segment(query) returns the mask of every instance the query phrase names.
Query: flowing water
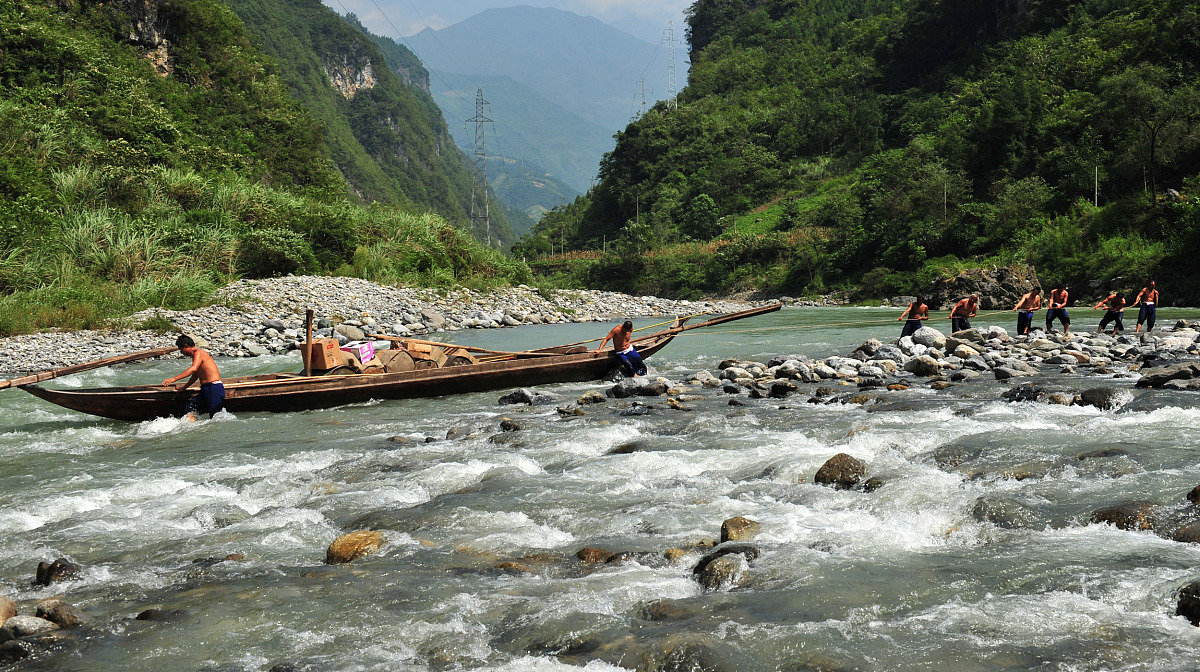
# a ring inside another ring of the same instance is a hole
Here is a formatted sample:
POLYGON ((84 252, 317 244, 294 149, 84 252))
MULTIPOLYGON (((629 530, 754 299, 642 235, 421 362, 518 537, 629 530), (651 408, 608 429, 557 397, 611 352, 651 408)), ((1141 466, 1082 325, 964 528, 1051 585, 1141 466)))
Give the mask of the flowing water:
MULTIPOLYGON (((1130 500, 1152 500, 1183 520, 1191 516, 1183 496, 1200 482, 1195 439, 1200 423, 1200 396, 1186 392, 1143 393, 1119 411, 1001 401, 1002 384, 980 380, 937 393, 920 384, 868 406, 805 404, 810 392, 733 407, 718 389, 676 411, 654 398, 648 415, 628 415, 629 400, 588 407, 584 416, 563 416, 550 406, 498 406, 500 392, 363 404, 315 412, 128 424, 75 414, 12 389, 0 394, 0 590, 31 615, 35 600, 58 594, 93 618, 93 627, 65 649, 20 665, 22 670, 265 670, 284 662, 308 670, 620 670, 1194 670, 1200 667, 1200 630, 1174 614, 1176 589, 1200 576, 1200 546, 1088 522, 1092 510, 1130 500), (762 523, 742 586, 707 592, 691 574, 705 540, 719 537, 721 522, 737 515, 762 523), (818 467, 839 451, 861 458, 885 484, 875 492, 838 491, 811 483, 818 467), (387 543, 380 552, 345 565, 324 566, 325 547, 345 531, 383 529, 387 543), (82 579, 42 588, 32 582, 36 565, 60 556, 82 565, 82 579), (626 560, 587 568, 573 556, 584 546, 631 553, 626 560), (140 621, 133 616, 150 607, 183 610, 174 621, 140 621), (445 440, 448 428, 477 426, 471 438, 445 440), (500 434, 501 417, 518 418, 524 430, 500 434), (1080 453, 1118 447, 1110 456, 1081 460, 1080 453), (670 548, 686 549, 683 558, 663 559, 670 548)), ((894 309, 791 309, 682 336, 649 362, 653 374, 676 380, 728 358, 765 360, 776 354, 844 355, 868 337, 895 338, 894 309)), ((589 324, 448 333, 447 340, 505 350, 600 337, 607 325, 589 324)), ((184 367, 175 360, 77 374, 54 384, 75 387, 156 382, 184 367)), ((226 377, 297 367, 295 355, 219 361, 226 377)), ((1050 377, 1041 380, 1074 389, 1113 384, 1134 391, 1130 379, 1050 377)), ((564 406, 599 383, 544 386, 564 406)), ((1011 312, 976 319, 1010 327, 1011 312)), ((1163 310, 1163 324, 1198 312, 1163 310)))

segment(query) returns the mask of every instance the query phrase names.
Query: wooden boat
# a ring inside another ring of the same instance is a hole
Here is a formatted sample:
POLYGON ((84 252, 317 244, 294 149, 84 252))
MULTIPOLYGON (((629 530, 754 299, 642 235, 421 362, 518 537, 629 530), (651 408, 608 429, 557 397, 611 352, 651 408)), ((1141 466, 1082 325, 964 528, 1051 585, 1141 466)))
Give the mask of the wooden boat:
MULTIPOLYGON (((223 380, 226 391, 225 408, 232 413, 255 412, 285 412, 326 408, 366 401, 440 396, 564 382, 581 382, 600 379, 620 363, 612 349, 597 353, 575 344, 516 353, 502 353, 475 363, 390 373, 361 373, 342 375, 265 374, 223 380)), ((137 421, 182 415, 186 402, 197 389, 177 390, 170 386, 152 385, 67 390, 46 388, 35 384, 16 385, 35 396, 68 409, 116 420, 137 421)), ((681 319, 667 329, 632 340, 643 358, 650 357, 666 347, 680 332, 777 311, 781 304, 772 304, 686 326, 681 319)))

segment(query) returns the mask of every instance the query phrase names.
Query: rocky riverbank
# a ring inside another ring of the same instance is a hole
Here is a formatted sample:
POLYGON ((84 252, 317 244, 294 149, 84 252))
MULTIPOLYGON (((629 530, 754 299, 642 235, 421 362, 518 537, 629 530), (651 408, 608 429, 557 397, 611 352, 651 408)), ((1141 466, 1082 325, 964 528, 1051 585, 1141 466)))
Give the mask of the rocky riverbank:
POLYGON ((290 351, 303 336, 305 310, 313 309, 320 323, 318 336, 337 336, 344 341, 362 339, 364 331, 404 337, 475 328, 496 328, 535 324, 604 321, 619 317, 654 317, 743 310, 752 304, 733 301, 677 301, 649 296, 636 297, 612 292, 584 290, 541 290, 525 286, 484 291, 392 287, 347 277, 291 276, 275 279, 238 281, 220 290, 217 304, 191 311, 148 310, 130 317, 129 324, 139 326, 154 318, 166 319, 174 327, 170 332, 135 328, 100 331, 50 332, 0 339, 0 376, 8 377, 73 365, 119 354, 171 345, 177 332, 188 333, 216 356, 243 357, 290 351))

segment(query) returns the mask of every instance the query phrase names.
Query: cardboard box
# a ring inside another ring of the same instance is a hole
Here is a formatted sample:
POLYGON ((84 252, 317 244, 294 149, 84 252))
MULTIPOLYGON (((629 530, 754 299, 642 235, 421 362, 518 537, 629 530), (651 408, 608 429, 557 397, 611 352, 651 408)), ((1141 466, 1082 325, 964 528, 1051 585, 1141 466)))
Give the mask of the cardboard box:
POLYGON ((356 356, 360 362, 364 364, 374 359, 374 347, 372 342, 368 341, 354 341, 341 346, 341 350, 348 352, 356 356))
POLYGON ((299 343, 302 359, 307 351, 312 351, 310 366, 312 370, 328 370, 340 365, 342 361, 337 338, 329 338, 325 339, 313 339, 312 343, 299 343))

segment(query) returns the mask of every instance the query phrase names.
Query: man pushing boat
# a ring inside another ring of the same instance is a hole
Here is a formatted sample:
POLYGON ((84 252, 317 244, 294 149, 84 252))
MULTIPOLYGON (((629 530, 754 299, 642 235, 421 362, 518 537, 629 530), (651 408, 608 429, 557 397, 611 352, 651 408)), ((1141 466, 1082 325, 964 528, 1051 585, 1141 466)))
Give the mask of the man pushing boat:
POLYGON ((179 375, 164 380, 162 384, 167 387, 185 376, 191 376, 187 382, 176 390, 185 390, 199 378, 201 384, 199 393, 190 399, 185 406, 186 417, 190 421, 194 421, 199 413, 208 413, 210 418, 221 409, 225 396, 225 392, 217 365, 209 353, 197 347, 192 337, 181 334, 176 341, 176 345, 183 354, 193 357, 192 364, 179 375))
POLYGON ((647 369, 637 351, 630 343, 633 326, 631 321, 627 320, 615 327, 604 337, 595 352, 599 353, 611 338, 614 350, 622 362, 622 367, 626 372, 634 377, 647 374, 647 369))

